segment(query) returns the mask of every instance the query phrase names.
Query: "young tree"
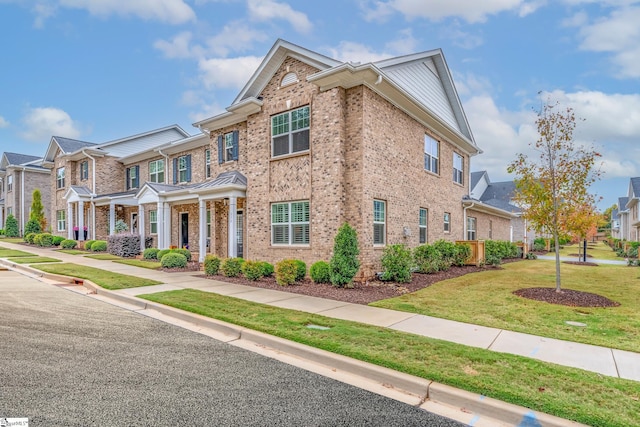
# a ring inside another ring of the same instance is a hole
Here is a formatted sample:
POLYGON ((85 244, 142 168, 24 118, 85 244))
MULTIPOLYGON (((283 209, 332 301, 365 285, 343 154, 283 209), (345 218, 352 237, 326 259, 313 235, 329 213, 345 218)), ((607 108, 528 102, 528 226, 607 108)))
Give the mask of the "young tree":
POLYGON ((32 194, 32 198, 31 211, 29 221, 37 221, 40 226, 40 231, 44 231, 47 225, 42 202, 41 193, 39 189, 34 189, 32 194))
POLYGON ((595 197, 588 191, 591 184, 600 178, 601 172, 593 168, 600 154, 591 149, 576 145, 573 139, 573 134, 576 124, 575 114, 572 108, 559 109, 557 104, 545 104, 539 112, 536 122, 538 134, 537 141, 529 145, 540 154, 538 160, 532 160, 522 153, 509 165, 508 172, 515 174, 516 191, 514 197, 516 203, 522 207, 524 216, 537 232, 553 235, 555 245, 556 277, 556 291, 561 293, 559 246, 559 236, 571 234, 576 231, 576 223, 589 223, 584 217, 592 214, 592 209, 585 211, 580 209, 586 206, 595 206, 595 197))
POLYGON ((19 231, 18 223, 15 217, 11 214, 9 215, 8 215, 5 221, 5 235, 8 237, 19 237, 20 232, 19 231))

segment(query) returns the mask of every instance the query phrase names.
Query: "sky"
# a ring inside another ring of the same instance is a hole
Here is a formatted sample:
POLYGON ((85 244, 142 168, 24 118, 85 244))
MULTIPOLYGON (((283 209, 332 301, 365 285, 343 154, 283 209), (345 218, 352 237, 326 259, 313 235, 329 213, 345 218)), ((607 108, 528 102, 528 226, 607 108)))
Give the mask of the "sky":
POLYGON ((601 199, 597 207, 605 209, 627 194, 629 179, 640 174, 640 0, 327 0, 321 1, 233 0, 0 0, 0 150, 43 156, 53 135, 100 143, 176 124, 192 135, 200 132, 191 123, 219 114, 230 105, 278 37, 337 60, 366 62, 438 48, 442 49, 481 155, 472 158, 471 171, 487 170, 493 182, 515 179, 507 173, 507 165, 520 153, 533 155, 529 145, 537 140, 536 113, 544 102, 558 102, 562 108, 572 108, 579 119, 574 136, 576 142, 603 154, 597 165, 604 174, 591 188, 601 199))

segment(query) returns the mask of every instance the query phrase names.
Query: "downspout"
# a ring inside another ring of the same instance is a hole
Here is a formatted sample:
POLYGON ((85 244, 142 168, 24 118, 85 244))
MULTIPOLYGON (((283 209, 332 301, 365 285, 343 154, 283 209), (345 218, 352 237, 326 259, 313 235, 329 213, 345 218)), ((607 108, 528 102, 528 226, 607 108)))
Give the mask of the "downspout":
POLYGON ((90 199, 92 231, 91 238, 96 239, 95 211, 94 198, 96 194, 96 159, 87 153, 85 149, 82 149, 82 153, 86 156, 92 160, 92 191, 90 199))
POLYGON ((475 206, 475 201, 470 204, 472 205, 464 206, 463 211, 463 239, 461 240, 467 240, 467 209, 471 208, 475 206))
POLYGON ((164 157, 165 161, 165 167, 164 180, 164 184, 167 184, 168 175, 169 161, 169 155, 163 153, 159 148, 158 153, 164 157))
POLYGON ((26 167, 24 166, 22 167, 21 182, 21 229, 22 233, 24 233, 25 221, 24 222, 25 217, 24 213, 25 207, 24 201, 24 197, 25 183, 24 185, 25 177, 25 173, 26 167))

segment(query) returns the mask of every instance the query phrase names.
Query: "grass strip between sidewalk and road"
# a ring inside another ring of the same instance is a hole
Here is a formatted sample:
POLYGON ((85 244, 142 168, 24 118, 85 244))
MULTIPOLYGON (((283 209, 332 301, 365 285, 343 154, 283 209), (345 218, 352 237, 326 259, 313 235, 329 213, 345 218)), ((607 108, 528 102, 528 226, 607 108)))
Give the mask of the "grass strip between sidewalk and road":
POLYGON ((480 349, 369 325, 255 303, 231 297, 190 289, 140 295, 145 299, 234 324, 304 344, 487 396, 542 412, 594 426, 636 426, 640 424, 640 382, 603 376, 599 374, 513 355, 480 349), (328 330, 309 329, 309 324, 326 326, 328 330))
POLYGON ((117 259, 119 260, 114 260, 114 262, 133 266, 150 269, 157 269, 161 267, 161 263, 158 261, 154 261, 135 259, 117 259))
POLYGON ((38 255, 31 253, 18 250, 4 248, 0 247, 0 258, 19 257, 33 257, 38 255))
POLYGON ((45 272, 89 280, 102 287, 109 290, 114 290, 156 285, 163 282, 112 272, 106 270, 70 263, 64 263, 62 264, 52 264, 32 266, 32 267, 45 272))
POLYGON ((531 300, 514 295, 513 291, 524 288, 539 287, 555 288, 555 261, 536 260, 532 261, 521 261, 505 264, 501 268, 470 274, 439 282, 418 291, 393 298, 374 302, 369 305, 408 312, 552 338, 636 352, 640 352, 640 268, 621 265, 606 265, 590 266, 566 264, 561 265, 562 288, 598 294, 621 304, 616 307, 601 308, 593 307, 572 307, 531 300), (566 321, 575 321, 586 324, 586 328, 567 325, 566 321))
POLYGON ((29 264, 42 263, 61 262, 61 260, 53 258, 48 257, 36 256, 24 256, 20 257, 7 258, 8 260, 17 264, 29 264))
POLYGON ((101 253, 103 254, 86 255, 86 258, 94 259, 99 260, 109 260, 111 261, 124 259, 122 257, 106 253, 101 253))
POLYGON ((76 255, 87 254, 87 251, 75 249, 59 249, 55 251, 71 255, 76 255))

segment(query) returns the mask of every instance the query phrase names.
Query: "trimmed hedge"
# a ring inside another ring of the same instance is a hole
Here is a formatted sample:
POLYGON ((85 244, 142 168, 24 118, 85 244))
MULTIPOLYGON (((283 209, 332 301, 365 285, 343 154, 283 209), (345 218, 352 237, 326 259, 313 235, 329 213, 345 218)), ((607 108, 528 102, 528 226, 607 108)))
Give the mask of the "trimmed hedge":
POLYGON ((173 252, 164 255, 161 260, 161 266, 164 268, 182 268, 186 267, 187 263, 187 258, 182 254, 177 252, 173 252))
POLYGON ((60 246, 62 241, 66 240, 65 239, 64 237, 60 236, 53 236, 53 245, 56 246, 60 246))
POLYGON ((121 233, 108 236, 107 244, 108 252, 113 255, 123 257, 134 257, 140 254, 140 235, 131 233, 121 233))
POLYGON ((86 240, 84 244, 84 250, 91 250, 91 247, 95 240, 86 240))
POLYGON ((300 260, 297 259, 293 261, 295 261, 297 269, 296 273, 296 277, 295 280, 298 281, 304 280, 305 276, 306 278, 307 268, 306 263, 300 260))
POLYGON ((224 276, 229 277, 237 277, 241 272, 242 264, 246 261, 241 258, 227 258, 222 261, 220 266, 220 270, 224 276))
POLYGON ((49 247, 53 246, 53 237, 51 234, 47 233, 40 233, 42 234, 37 234, 34 238, 34 243, 42 247, 49 247))
POLYGON ((157 260, 158 258, 157 256, 159 252, 159 249, 155 248, 148 248, 144 250, 143 255, 143 259, 150 260, 157 260))
POLYGON ((60 243, 60 247, 64 249, 75 249, 77 245, 77 241, 69 239, 65 239, 60 243))
POLYGON ((275 271, 274 265, 268 262, 265 261, 261 262, 263 273, 262 271, 263 277, 269 277, 273 275, 275 271))
POLYGON ((331 275, 331 269, 329 263, 322 261, 318 261, 311 265, 310 272, 310 277, 314 283, 330 283, 331 275))
POLYGON ((283 286, 287 286, 295 283, 298 272, 298 265, 295 260, 290 259, 286 259, 278 262, 275 267, 275 273, 276 281, 279 285, 283 286))
POLYGON ((190 262, 192 258, 192 254, 191 253, 188 249, 181 248, 177 248, 170 251, 174 252, 179 253, 185 256, 186 257, 188 262, 190 262))
POLYGON ((241 264, 241 269, 243 276, 249 280, 254 281, 258 280, 263 277, 263 267, 261 261, 256 261, 248 260, 241 264))
POLYGON ((33 232, 30 232, 23 237, 23 239, 26 243, 33 244, 34 244, 34 240, 37 233, 33 232))
POLYGON ((405 244, 396 244, 385 247, 381 260, 383 271, 381 278, 384 281, 392 281, 400 283, 406 283, 411 282, 412 275, 411 271, 413 264, 413 259, 410 248, 409 250, 405 244))
POLYGON ((96 252, 106 252, 107 250, 107 241, 101 240, 96 240, 91 246, 91 251, 96 252))
POLYGON ((221 260, 219 257, 210 254, 205 256, 204 263, 204 268, 205 274, 210 276, 218 274, 220 266, 221 260))

